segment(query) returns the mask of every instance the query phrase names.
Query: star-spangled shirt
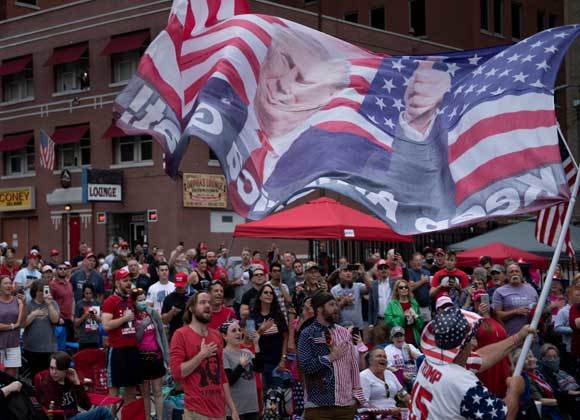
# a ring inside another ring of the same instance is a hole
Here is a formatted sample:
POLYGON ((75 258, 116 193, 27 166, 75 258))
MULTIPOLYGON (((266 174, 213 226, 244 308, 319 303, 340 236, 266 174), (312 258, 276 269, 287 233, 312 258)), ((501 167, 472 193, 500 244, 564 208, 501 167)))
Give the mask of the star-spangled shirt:
POLYGON ((483 386, 474 373, 456 364, 435 365, 425 361, 421 366, 411 397, 411 418, 415 420, 436 420, 440 419, 453 420, 465 419, 470 420, 505 420, 507 416, 507 408, 503 400, 493 395, 483 386))

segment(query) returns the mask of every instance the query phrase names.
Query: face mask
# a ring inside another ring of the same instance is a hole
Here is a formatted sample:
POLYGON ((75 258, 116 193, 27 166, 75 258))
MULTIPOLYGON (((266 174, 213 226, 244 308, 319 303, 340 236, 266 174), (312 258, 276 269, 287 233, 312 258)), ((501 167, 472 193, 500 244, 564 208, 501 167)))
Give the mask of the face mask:
POLYGON ((434 260, 433 258, 428 258, 424 260, 426 261, 425 262, 428 264, 433 264, 434 260))
POLYGON ((137 302, 136 304, 136 308, 140 311, 145 311, 147 307, 147 303, 145 302, 137 302))
POLYGON ((560 360, 561 359, 557 358, 553 360, 543 360, 542 363, 549 369, 555 372, 556 372, 559 370, 560 360))

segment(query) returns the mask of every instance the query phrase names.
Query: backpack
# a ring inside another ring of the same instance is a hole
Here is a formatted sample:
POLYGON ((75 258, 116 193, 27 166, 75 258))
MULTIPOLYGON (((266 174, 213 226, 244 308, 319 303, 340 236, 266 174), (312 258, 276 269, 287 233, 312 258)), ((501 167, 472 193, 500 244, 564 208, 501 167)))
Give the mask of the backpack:
POLYGON ((285 370, 282 371, 275 369, 272 374, 272 384, 265 394, 264 405, 264 414, 261 420, 290 420, 292 413, 292 393, 291 389, 292 383, 291 373, 285 370))

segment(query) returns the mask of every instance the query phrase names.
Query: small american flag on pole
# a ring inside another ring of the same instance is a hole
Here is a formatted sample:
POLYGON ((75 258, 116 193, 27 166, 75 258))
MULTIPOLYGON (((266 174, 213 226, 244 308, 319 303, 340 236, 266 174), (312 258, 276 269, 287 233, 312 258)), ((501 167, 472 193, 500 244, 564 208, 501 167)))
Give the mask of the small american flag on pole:
MULTIPOLYGON (((535 228, 535 236, 537 241, 551 247, 555 247, 562 228, 564 220, 568 207, 568 201, 558 205, 543 209, 539 212, 535 228)), ((564 171, 569 188, 573 186, 578 172, 576 163, 572 158, 567 148, 560 140, 560 151, 562 156, 564 171)), ((565 245, 567 254, 571 259, 575 256, 574 248, 571 240, 570 231, 566 231, 565 245)))
POLYGON ((44 130, 40 130, 40 162, 42 167, 46 169, 51 171, 54 169, 55 155, 55 144, 53 140, 48 136, 44 130))

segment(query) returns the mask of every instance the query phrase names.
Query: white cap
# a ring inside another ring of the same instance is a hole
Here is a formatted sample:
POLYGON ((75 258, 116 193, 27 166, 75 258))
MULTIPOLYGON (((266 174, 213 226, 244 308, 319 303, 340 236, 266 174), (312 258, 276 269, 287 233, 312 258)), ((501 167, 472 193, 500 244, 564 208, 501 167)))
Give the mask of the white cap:
POLYGON ((0 248, 7 248, 8 246, 7 242, 1 242, 0 244, 0 248))
POLYGON ((436 309, 437 310, 442 307, 448 304, 454 305, 453 304, 453 302, 449 296, 445 295, 443 296, 442 296, 437 299, 435 307, 436 309))
POLYGON ((42 273, 49 271, 54 271, 52 266, 48 265, 46 265, 42 267, 42 273))
POLYGON ((107 263, 103 263, 100 268, 100 271, 108 271, 110 268, 108 264, 107 263))

